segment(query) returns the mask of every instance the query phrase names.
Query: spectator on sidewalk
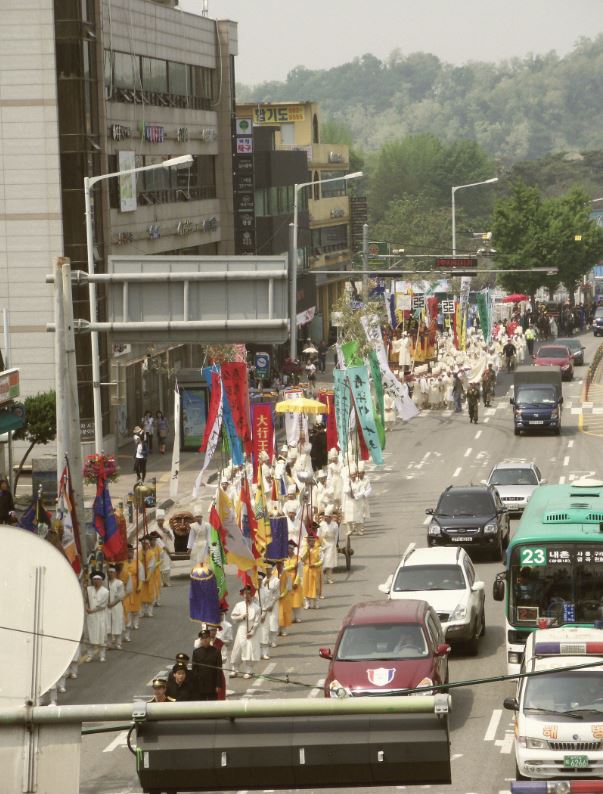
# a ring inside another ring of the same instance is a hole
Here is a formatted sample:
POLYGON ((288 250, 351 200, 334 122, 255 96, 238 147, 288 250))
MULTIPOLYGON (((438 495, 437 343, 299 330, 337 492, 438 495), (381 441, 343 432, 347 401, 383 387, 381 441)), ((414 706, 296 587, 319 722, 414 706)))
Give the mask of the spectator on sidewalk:
POLYGON ((328 343, 324 339, 319 342, 318 348, 318 355, 319 371, 323 373, 326 371, 326 359, 328 348, 328 343))
POLYGON ((143 429, 139 426, 134 427, 134 442, 135 446, 134 463, 134 471, 137 476, 138 481, 145 482, 146 474, 148 447, 144 438, 143 429))
POLYGON ((153 450, 153 442, 154 420, 152 413, 150 411, 146 411, 141 421, 144 437, 147 444, 149 455, 153 450))
POLYGON ((155 424, 157 432, 158 442, 158 446, 160 454, 165 454, 168 431, 168 422, 164 415, 161 411, 156 411, 155 424))
POLYGON ((4 524, 9 525, 17 523, 17 520, 13 498, 8 480, 2 478, 0 481, 0 524, 4 524))

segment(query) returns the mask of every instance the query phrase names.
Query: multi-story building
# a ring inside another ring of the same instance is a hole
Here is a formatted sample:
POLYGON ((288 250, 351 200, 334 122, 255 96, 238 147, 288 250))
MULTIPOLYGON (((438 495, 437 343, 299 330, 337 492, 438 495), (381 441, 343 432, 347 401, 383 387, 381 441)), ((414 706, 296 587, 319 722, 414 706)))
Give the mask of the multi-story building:
POLYGON ((315 340, 328 337, 330 324, 330 308, 343 292, 346 275, 331 275, 320 271, 350 269, 352 260, 350 236, 350 201, 345 180, 324 182, 349 172, 349 153, 347 145, 323 143, 320 137, 320 108, 315 102, 285 102, 272 104, 256 103, 236 104, 237 119, 251 119, 255 137, 255 204, 257 253, 280 253, 288 249, 288 225, 292 220, 293 186, 304 182, 318 183, 300 191, 298 226, 298 261, 299 265, 297 305, 298 313, 316 306, 316 315, 310 326, 310 336, 315 340), (266 129, 272 130, 271 144, 267 144, 260 134, 266 129))
MULTIPOLYGON (((97 272, 105 272, 110 254, 233 254, 231 125, 234 114, 234 57, 237 52, 237 24, 186 13, 176 8, 176 0, 28 0, 27 4, 0 0, 0 149, 4 156, 0 161, 0 279, 6 287, 3 302, 10 315, 12 361, 21 368, 22 392, 29 394, 54 387, 53 340, 44 327, 52 319, 52 294, 44 279, 57 255, 69 256, 73 270, 88 270, 84 214, 84 177, 152 164, 183 154, 193 154, 192 166, 175 170, 159 169, 127 179, 101 181, 94 189, 94 259, 97 272)), ((163 408, 168 388, 164 370, 192 364, 192 350, 180 347, 164 352, 153 350, 152 340, 136 348, 118 346, 101 337, 101 382, 118 381, 123 387, 117 400, 103 387, 103 419, 106 450, 119 443, 118 427, 125 438, 144 410, 163 408)), ((83 334, 77 339, 80 410, 83 421, 92 417, 90 342, 83 334)), ((88 317, 88 289, 74 288, 75 317, 88 317)), ((103 293, 99 290, 98 317, 105 317, 103 293)))

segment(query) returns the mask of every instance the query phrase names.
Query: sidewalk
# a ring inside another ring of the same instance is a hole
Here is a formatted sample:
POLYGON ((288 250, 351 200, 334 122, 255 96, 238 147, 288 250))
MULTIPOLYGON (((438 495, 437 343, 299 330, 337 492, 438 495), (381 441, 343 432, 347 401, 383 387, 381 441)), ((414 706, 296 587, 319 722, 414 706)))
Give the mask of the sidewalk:
MULTIPOLYGON (((603 437, 603 358, 601 358, 595 368, 590 383, 585 391, 585 399, 582 404, 582 412, 579 419, 579 429, 586 434, 599 437, 603 437)), ((599 349, 603 348, 603 344, 601 344, 599 349)))

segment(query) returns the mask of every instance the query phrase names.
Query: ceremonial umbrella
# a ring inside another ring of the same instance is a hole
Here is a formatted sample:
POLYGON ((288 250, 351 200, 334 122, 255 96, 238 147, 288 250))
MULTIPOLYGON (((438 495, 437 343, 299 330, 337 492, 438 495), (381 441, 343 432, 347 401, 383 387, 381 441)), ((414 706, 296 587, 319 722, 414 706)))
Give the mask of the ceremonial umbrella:
POLYGON ((502 303, 507 303, 511 302, 514 303, 528 300, 528 296, 524 294, 511 294, 513 295, 508 295, 502 298, 502 303))
POLYGON ((307 346, 302 352, 305 354, 313 354, 318 353, 318 350, 312 345, 307 346))
POLYGON ((312 414, 325 414, 329 412, 328 406, 321 402, 308 398, 291 398, 293 399, 284 400, 276 404, 275 408, 277 413, 289 413, 312 414))

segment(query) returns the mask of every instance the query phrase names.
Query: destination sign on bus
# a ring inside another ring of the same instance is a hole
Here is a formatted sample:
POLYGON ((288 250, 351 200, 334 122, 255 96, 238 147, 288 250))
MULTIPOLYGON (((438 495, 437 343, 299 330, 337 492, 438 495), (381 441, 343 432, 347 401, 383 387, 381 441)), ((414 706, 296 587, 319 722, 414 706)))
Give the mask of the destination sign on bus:
POLYGON ((553 546, 523 546, 519 548, 519 567, 539 567, 578 564, 603 563, 603 547, 589 547, 573 544, 565 546, 557 543, 553 546))
POLYGON ((476 257, 445 257, 436 259, 436 267, 446 269, 461 269, 472 268, 476 269, 478 264, 476 257))

